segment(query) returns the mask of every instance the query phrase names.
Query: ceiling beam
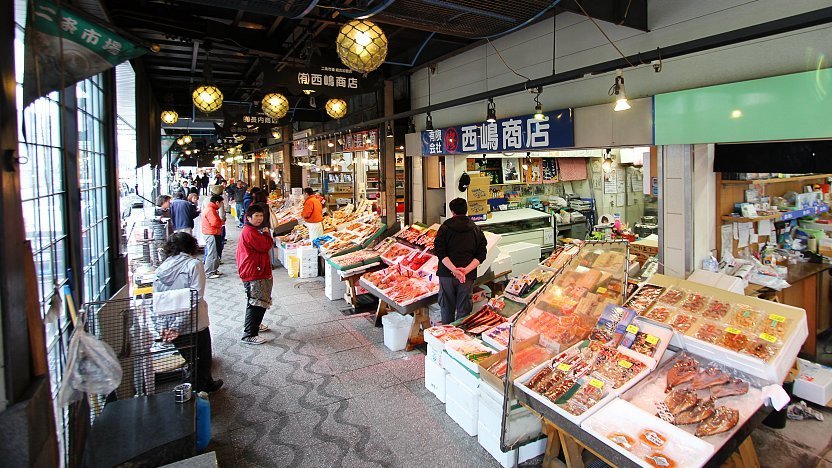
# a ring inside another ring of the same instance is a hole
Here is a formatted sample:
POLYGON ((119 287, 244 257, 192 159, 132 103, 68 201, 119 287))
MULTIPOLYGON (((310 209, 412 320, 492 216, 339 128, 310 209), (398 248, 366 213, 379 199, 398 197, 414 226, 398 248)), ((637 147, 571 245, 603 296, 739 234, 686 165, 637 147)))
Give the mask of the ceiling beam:
POLYGON ((190 83, 193 84, 193 75, 195 71, 198 58, 198 54, 200 46, 199 42, 195 40, 193 43, 192 57, 191 62, 191 71, 190 69, 191 78, 190 83))

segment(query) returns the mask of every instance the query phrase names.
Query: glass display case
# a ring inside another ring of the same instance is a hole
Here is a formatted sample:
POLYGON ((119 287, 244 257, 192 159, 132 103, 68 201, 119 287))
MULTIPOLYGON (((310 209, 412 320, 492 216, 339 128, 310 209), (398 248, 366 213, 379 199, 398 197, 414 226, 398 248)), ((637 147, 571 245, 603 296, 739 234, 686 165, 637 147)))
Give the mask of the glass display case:
POLYGON ((527 208, 513 210, 492 212, 487 220, 475 222, 483 229, 502 236, 501 244, 509 244, 519 242, 527 242, 541 245, 542 252, 546 254, 554 250, 555 240, 555 231, 554 218, 551 214, 527 208))

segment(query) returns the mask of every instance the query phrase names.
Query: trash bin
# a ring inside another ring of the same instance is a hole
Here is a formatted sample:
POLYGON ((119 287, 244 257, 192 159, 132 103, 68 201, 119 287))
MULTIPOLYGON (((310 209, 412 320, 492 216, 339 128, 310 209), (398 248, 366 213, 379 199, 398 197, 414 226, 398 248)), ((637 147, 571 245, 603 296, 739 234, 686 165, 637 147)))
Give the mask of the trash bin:
POLYGON ((406 346, 411 326, 415 318, 411 315, 405 315, 395 312, 386 315, 382 317, 383 330, 384 336, 384 344, 392 351, 396 351, 403 350, 406 346))

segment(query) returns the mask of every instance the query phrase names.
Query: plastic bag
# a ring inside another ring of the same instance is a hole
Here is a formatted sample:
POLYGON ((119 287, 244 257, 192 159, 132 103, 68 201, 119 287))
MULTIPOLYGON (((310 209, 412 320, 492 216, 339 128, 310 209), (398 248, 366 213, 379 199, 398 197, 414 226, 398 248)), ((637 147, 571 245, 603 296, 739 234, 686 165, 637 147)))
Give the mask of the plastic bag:
POLYGON ((109 394, 121 384, 123 372, 115 353, 109 345, 85 331, 83 325, 80 321, 71 338, 68 350, 68 361, 58 397, 60 407, 82 399, 85 393, 102 394, 109 394))
POLYGON ((288 258, 288 264, 287 266, 288 276, 292 278, 296 278, 299 276, 300 268, 300 258, 291 254, 288 258))
POLYGON ((801 420, 813 418, 823 422, 824 419, 823 414, 808 406, 805 401, 800 401, 800 402, 792 404, 788 406, 787 415, 788 418, 794 420, 801 420))

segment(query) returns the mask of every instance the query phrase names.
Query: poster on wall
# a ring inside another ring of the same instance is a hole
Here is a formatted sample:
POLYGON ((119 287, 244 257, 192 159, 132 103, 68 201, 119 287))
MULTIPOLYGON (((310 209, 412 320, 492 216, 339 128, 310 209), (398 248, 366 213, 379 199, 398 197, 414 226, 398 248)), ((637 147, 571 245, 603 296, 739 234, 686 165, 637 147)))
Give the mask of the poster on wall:
POLYGON ((574 146, 573 114, 571 108, 547 112, 542 120, 535 119, 532 115, 502 119, 492 123, 484 122, 423 131, 421 135, 423 156, 451 154, 507 152, 559 148, 566 148, 574 146))
POLYGON ((526 164, 524 172, 524 177, 525 183, 534 184, 538 184, 542 182, 541 158, 533 158, 530 163, 526 164))
POLYGON ((612 170, 608 172, 605 172, 603 176, 604 186, 604 194, 613 194, 617 193, 617 171, 612 170))
POLYGON ((542 175, 543 183, 554 183, 558 182, 559 178, 557 167, 557 163, 556 159, 552 158, 544 158, 541 165, 542 167, 542 175))
POLYGON ((504 183, 508 184, 513 183, 520 183, 520 175, 521 169, 516 158, 510 158, 508 159, 504 159, 502 163, 504 183))

